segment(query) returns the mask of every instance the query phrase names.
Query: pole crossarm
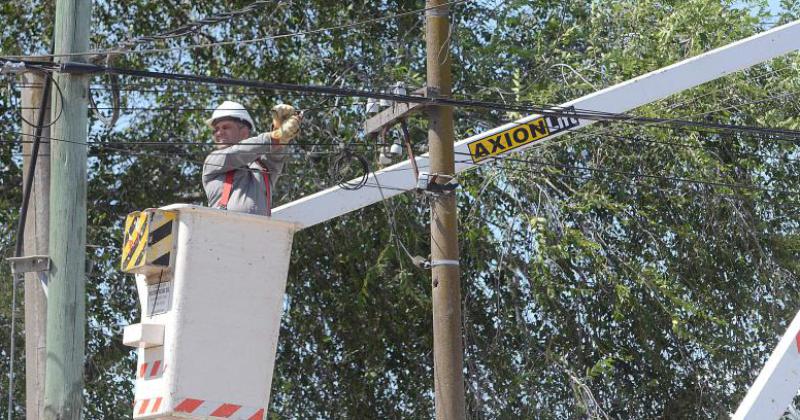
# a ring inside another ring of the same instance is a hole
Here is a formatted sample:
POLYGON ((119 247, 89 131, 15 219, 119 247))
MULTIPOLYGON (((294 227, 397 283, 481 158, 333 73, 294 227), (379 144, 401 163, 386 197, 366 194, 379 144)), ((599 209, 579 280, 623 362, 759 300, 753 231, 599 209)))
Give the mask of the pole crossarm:
MULTIPOLYGON (((519 152, 535 145, 540 145, 568 132, 590 125, 595 121, 569 117, 569 109, 614 113, 622 113, 691 88, 800 49, 800 21, 795 21, 618 84, 561 105, 556 108, 559 117, 531 115, 457 142, 455 146, 456 162, 456 174, 474 166, 493 161, 496 156, 519 152)), ((272 213, 274 218, 298 223, 305 228, 310 227, 412 189, 416 186, 410 160, 371 173, 365 187, 355 191, 332 187, 278 207, 272 213)), ((421 172, 429 169, 428 154, 415 158, 421 172)))

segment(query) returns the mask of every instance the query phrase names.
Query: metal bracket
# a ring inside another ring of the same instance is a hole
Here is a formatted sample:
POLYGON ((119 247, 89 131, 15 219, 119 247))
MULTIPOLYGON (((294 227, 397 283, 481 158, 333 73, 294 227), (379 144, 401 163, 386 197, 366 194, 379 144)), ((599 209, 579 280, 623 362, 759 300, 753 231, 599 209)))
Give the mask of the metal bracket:
POLYGON ((61 73, 78 75, 93 74, 104 72, 105 70, 103 67, 91 64, 76 62, 66 62, 60 64, 59 69, 61 73))
POLYGON ((26 71, 26 67, 25 63, 21 62, 5 62, 0 70, 0 74, 17 74, 22 73, 26 71))
POLYGON ((417 181, 417 191, 433 195, 442 195, 452 193, 460 186, 452 175, 436 174, 437 173, 432 174, 425 172, 420 172, 417 181), (446 182, 442 183, 436 182, 444 179, 446 182))
POLYGON ((6 259, 11 265, 12 274, 20 274, 32 272, 46 272, 50 270, 51 261, 48 255, 31 255, 33 256, 15 257, 10 257, 6 259))

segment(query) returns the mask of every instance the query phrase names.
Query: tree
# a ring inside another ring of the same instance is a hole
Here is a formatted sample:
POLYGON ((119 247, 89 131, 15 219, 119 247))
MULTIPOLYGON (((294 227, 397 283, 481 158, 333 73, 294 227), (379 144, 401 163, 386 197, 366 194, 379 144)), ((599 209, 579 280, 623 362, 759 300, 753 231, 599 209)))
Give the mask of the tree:
MULTIPOLYGON (((579 132, 513 160, 507 159, 461 177, 460 203, 467 391, 471 418, 648 417, 716 417, 733 411, 800 302, 795 284, 797 230, 794 215, 797 170, 794 144, 747 133, 614 123, 579 132)), ((296 234, 270 408, 271 417, 429 417, 433 414, 429 274, 414 267, 402 248, 424 256, 428 247, 425 199, 408 194, 296 234)), ((120 79, 123 120, 111 130, 93 119, 90 172, 88 244, 96 267, 88 283, 87 418, 128 417, 135 356, 120 343, 119 328, 139 318, 132 278, 117 272, 122 221, 128 212, 175 202, 203 203, 198 171, 207 148, 201 144, 208 136, 201 123, 210 108, 227 98, 241 98, 259 121, 268 121, 268 107, 281 100, 307 109, 305 130, 276 194, 282 204, 337 182, 328 171, 341 143, 374 163, 380 146, 359 134, 364 101, 127 78, 120 79), (156 148, 131 142, 162 141, 156 148)), ((769 14, 736 10, 732 2, 684 1, 521 2, 513 1, 453 4, 454 90, 459 97, 514 103, 557 104, 763 30, 769 14)), ((143 54, 120 54, 111 62, 117 66, 285 82, 383 89, 398 79, 416 87, 424 83, 422 13, 376 21, 371 19, 424 7, 420 1, 334 3, 315 1, 303 3, 280 2, 153 46, 182 49, 143 54), (192 49, 188 45, 307 31, 365 21, 362 25, 253 42, 192 49)), ((639 109, 637 115, 796 129, 798 112, 791 96, 797 82, 792 55, 639 109)), ((130 37, 152 34, 247 4, 194 1, 191 6, 160 2, 95 3, 92 30, 97 47, 113 46, 130 37)), ((52 5, 11 2, 1 8, 4 22, 2 54, 46 52, 52 20, 24 18, 52 12, 52 5)), ((20 148, 12 131, 1 137, 0 213, 5 227, 13 226, 19 202, 20 148)), ((501 110, 457 109, 457 134, 460 139, 518 116, 501 110)), ((111 106, 110 80, 100 76, 92 82, 99 109, 111 106)), ((0 115, 7 127, 19 127, 11 94, 0 96, 7 111, 0 115)), ((425 121, 411 120, 414 142, 422 142, 425 121)), ((7 255, 14 232, 0 228, 0 244, 7 255)), ((10 296, 3 282, 0 319, 5 320, 10 296)), ((786 4, 784 22, 798 15, 797 5, 786 4)), ((16 402, 24 401, 18 385, 16 402)))

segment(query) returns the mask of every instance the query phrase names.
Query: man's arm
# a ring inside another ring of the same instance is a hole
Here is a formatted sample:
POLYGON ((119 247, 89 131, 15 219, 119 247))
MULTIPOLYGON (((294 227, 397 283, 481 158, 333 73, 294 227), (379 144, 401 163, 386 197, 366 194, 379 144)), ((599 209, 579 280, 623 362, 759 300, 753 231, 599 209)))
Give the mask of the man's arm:
POLYGON ((273 149, 273 140, 270 133, 261 133, 263 134, 243 140, 236 144, 210 153, 205 160, 203 171, 204 176, 225 173, 232 170, 245 167, 256 160, 262 155, 277 152, 284 147, 276 147, 273 149))
MULTIPOLYGON (((301 120, 297 115, 292 115, 281 122, 276 130, 243 140, 236 144, 223 149, 213 151, 207 157, 204 164, 203 173, 204 177, 226 172, 239 168, 245 167, 256 160, 262 155, 266 155, 268 159, 280 164, 285 156, 284 145, 289 143, 298 133, 301 120)), ((293 114, 294 109, 288 106, 282 105, 277 107, 284 107, 290 109, 293 114)))

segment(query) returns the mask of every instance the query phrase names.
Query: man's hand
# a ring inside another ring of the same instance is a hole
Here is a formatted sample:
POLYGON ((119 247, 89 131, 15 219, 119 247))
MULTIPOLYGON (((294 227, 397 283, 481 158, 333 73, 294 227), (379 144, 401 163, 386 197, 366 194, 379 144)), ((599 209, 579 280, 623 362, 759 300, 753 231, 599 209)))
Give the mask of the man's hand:
POLYGON ((280 104, 272 107, 273 121, 273 130, 271 133, 271 138, 281 144, 287 143, 298 134, 302 117, 298 116, 295 108, 290 105, 284 104, 280 104))
POLYGON ((290 105, 284 104, 280 104, 272 107, 273 126, 273 130, 276 130, 282 127, 283 124, 289 117, 297 115, 295 108, 290 105))
POLYGON ((296 115, 292 115, 282 123, 278 129, 271 131, 271 138, 281 144, 285 144, 291 141, 299 132, 301 120, 301 117, 296 115))

